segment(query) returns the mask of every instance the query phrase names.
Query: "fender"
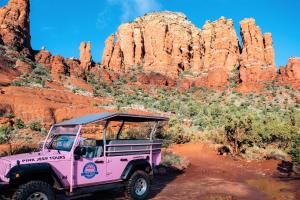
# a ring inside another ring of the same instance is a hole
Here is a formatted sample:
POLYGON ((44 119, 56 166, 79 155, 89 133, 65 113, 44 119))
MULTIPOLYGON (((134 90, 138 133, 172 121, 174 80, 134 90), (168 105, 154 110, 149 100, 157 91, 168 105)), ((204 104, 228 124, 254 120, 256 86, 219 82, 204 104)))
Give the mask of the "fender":
POLYGON ((37 179, 41 179, 49 177, 53 179, 54 182, 58 184, 59 187, 63 187, 63 185, 61 181, 57 175, 52 168, 50 164, 46 163, 35 163, 33 164, 29 164, 17 165, 12 168, 8 173, 6 177, 10 179, 11 182, 17 182, 24 179, 28 180, 37 179))
POLYGON ((123 180, 125 180, 129 179, 132 174, 137 170, 142 170, 148 172, 146 173, 150 173, 152 170, 150 163, 145 159, 140 159, 138 160, 133 160, 128 163, 121 176, 122 181, 123 180))

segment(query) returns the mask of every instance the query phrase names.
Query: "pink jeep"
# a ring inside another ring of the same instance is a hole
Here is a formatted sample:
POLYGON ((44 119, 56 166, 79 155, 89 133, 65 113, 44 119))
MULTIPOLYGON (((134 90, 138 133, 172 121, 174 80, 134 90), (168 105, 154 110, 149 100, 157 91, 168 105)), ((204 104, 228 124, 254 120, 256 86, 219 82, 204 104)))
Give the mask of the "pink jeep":
POLYGON ((162 141, 153 139, 160 121, 167 121, 168 119, 164 117, 141 115, 118 113, 100 113, 85 116, 69 120, 53 125, 50 130, 41 150, 38 152, 17 155, 0 158, 0 195, 8 197, 16 200, 53 200, 58 193, 68 196, 77 196, 115 188, 125 188, 126 196, 131 199, 145 199, 149 193, 150 189, 150 182, 153 175, 153 167, 159 164, 161 159, 161 149, 162 141), (140 123, 149 124, 143 129, 136 129, 140 123), (148 135, 148 139, 143 139, 140 137, 148 135))

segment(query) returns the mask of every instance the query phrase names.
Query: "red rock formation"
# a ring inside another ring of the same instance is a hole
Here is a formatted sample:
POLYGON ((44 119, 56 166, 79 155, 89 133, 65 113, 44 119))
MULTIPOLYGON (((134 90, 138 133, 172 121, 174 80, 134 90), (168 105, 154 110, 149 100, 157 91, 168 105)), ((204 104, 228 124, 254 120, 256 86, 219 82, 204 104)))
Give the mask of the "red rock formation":
POLYGON ((39 51, 35 56, 35 61, 44 67, 49 70, 51 70, 52 60, 52 56, 50 52, 46 50, 43 49, 39 51))
POLYGON ((81 68, 81 63, 78 59, 72 58, 64 59, 63 57, 59 56, 52 56, 50 52, 44 49, 38 52, 35 56, 35 61, 50 71, 51 71, 52 74, 57 75, 61 74, 62 75, 68 75, 67 72, 69 71, 71 76, 79 77, 82 76, 82 75, 84 71, 82 67, 81 68))
POLYGON ((91 44, 90 42, 86 43, 87 42, 82 42, 80 45, 80 66, 82 71, 89 70, 91 68, 92 64, 91 48, 91 44))
POLYGON ((60 75, 64 75, 65 73, 66 66, 65 66, 64 62, 64 58, 58 55, 52 57, 51 68, 51 75, 53 79, 59 81, 61 79, 60 75))
POLYGON ((105 43, 105 47, 106 47, 103 52, 102 59, 102 65, 107 66, 109 65, 109 62, 111 58, 114 48, 114 41, 115 37, 114 35, 110 35, 106 40, 105 43))
POLYGON ((0 86, 6 86, 8 85, 15 79, 22 74, 22 73, 15 68, 12 66, 16 63, 13 60, 8 57, 4 56, 0 54, 0 86))
MULTIPOLYGON (((111 58, 109 61, 109 67, 117 72, 121 72, 124 71, 123 64, 123 54, 121 50, 120 43, 120 41, 117 41, 114 46, 114 49, 112 55, 110 56, 111 58)), ((106 51, 106 50, 107 49, 103 50, 106 51)))
POLYGON ((192 38, 191 29, 195 27, 188 21, 184 15, 168 12, 161 13, 154 13, 138 18, 132 23, 127 23, 120 26, 116 34, 117 40, 115 44, 112 43, 113 40, 111 35, 107 40, 109 42, 104 51, 105 53, 103 59, 106 62, 103 64, 108 66, 116 71, 121 71, 125 72, 140 65, 142 66, 146 72, 155 72, 172 77, 178 77, 179 72, 190 67, 190 46, 192 38))
POLYGON ((286 67, 280 67, 278 78, 281 85, 290 85, 294 87, 295 88, 300 89, 300 58, 289 58, 288 63, 286 67))
POLYGON ((18 59, 15 64, 16 67, 22 74, 26 74, 31 72, 32 70, 32 66, 26 61, 25 61, 18 59))
POLYGON ((260 29, 256 24, 254 19, 250 18, 246 18, 240 22, 241 29, 241 33, 243 44, 241 59, 240 78, 243 84, 251 86, 257 83, 265 82, 274 80, 276 76, 276 67, 274 63, 274 50, 272 44, 272 37, 270 33, 267 33, 263 36, 260 29))
POLYGON ((137 80, 138 82, 146 85, 149 84, 158 86, 163 87, 161 86, 166 86, 175 87, 177 82, 161 74, 152 72, 148 74, 142 73, 137 74, 137 80))
POLYGON ((70 72, 70 76, 75 77, 80 77, 82 76, 84 72, 81 67, 80 64, 80 60, 73 58, 68 58, 67 60, 66 58, 64 62, 68 70, 69 68, 70 72))
POLYGON ((217 68, 221 68, 225 70, 231 71, 238 64, 239 50, 239 43, 237 35, 235 29, 234 29, 232 20, 226 20, 223 16, 215 22, 206 22, 203 28, 200 45, 202 45, 204 49, 201 49, 202 55, 200 56, 203 63, 203 70, 209 70, 217 68))
MULTIPOLYGON (((234 67, 238 65, 239 49, 238 39, 231 20, 227 20, 223 17, 215 22, 208 22, 203 26, 203 31, 194 26, 182 13, 163 12, 161 13, 152 13, 143 17, 137 18, 134 22, 121 25, 116 33, 117 41, 115 44, 113 34, 105 41, 106 47, 103 54, 103 64, 118 72, 126 72, 141 65, 146 73, 155 72, 174 79, 177 79, 181 71, 190 71, 195 74, 208 73, 208 76, 214 76, 216 68, 222 68, 222 71, 227 70, 226 76, 234 67), (215 71, 210 73, 211 70, 215 71)), ((225 84, 223 82, 218 84, 225 84)))
POLYGON ((29 0, 10 0, 7 5, 0 9, 0 44, 1 42, 5 45, 13 47, 17 49, 17 50, 21 50, 26 49, 31 50, 30 40, 29 17, 30 5, 29 0))
POLYGON ((151 13, 141 17, 137 18, 134 22, 121 25, 115 35, 111 35, 105 42, 106 46, 103 55, 103 65, 108 67, 119 73, 127 72, 141 65, 145 73, 156 72, 172 79, 178 79, 180 73, 186 71, 200 77, 195 79, 198 86, 223 87, 229 84, 229 79, 233 70, 237 70, 240 66, 240 76, 242 84, 249 85, 273 80, 276 76, 276 67, 274 61, 274 51, 272 41, 272 37, 270 33, 262 34, 254 19, 245 19, 240 22, 243 44, 241 50, 238 39, 232 20, 228 20, 222 17, 214 22, 207 21, 202 30, 194 26, 183 14, 168 12, 162 12, 158 13, 151 13))
POLYGON ((102 110, 92 105, 95 103, 111 102, 111 100, 104 97, 96 99, 92 97, 77 95, 71 92, 72 91, 62 90, 41 89, 35 88, 13 87, 7 87, 3 88, 4 94, 0 94, 0 108, 1 112, 9 113, 13 113, 27 123, 31 121, 40 121, 49 125, 62 120, 76 116, 91 113, 101 112, 102 110))

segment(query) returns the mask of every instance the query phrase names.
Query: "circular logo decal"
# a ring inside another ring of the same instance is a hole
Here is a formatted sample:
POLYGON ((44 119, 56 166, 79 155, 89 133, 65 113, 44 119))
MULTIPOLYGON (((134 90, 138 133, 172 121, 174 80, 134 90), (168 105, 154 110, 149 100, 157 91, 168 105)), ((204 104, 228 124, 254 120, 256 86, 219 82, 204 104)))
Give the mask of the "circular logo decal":
POLYGON ((82 176, 88 179, 92 179, 93 178, 98 174, 97 167, 94 163, 90 162, 91 163, 88 163, 84 166, 83 171, 81 174, 81 176, 82 176))

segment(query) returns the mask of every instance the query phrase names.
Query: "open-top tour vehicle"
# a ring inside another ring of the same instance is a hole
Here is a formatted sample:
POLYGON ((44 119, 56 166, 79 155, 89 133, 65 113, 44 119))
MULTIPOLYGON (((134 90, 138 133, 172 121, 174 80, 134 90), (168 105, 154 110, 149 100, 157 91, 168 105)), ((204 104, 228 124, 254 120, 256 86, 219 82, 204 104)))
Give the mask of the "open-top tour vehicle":
POLYGON ((161 149, 162 141, 154 139, 154 135, 157 130, 160 121, 167 121, 168 119, 164 117, 118 113, 100 113, 85 116, 61 122, 52 126, 43 145, 42 149, 38 152, 9 156, 0 158, 0 192, 1 196, 7 196, 15 200, 52 200, 56 198, 56 194, 59 193, 68 196, 75 196, 87 194, 115 188, 125 188, 126 196, 130 199, 145 199, 149 193, 151 179, 153 175, 153 168, 160 163, 161 157, 161 149), (148 124, 140 129, 136 126, 141 124, 148 124))

